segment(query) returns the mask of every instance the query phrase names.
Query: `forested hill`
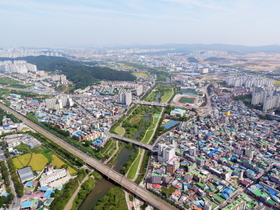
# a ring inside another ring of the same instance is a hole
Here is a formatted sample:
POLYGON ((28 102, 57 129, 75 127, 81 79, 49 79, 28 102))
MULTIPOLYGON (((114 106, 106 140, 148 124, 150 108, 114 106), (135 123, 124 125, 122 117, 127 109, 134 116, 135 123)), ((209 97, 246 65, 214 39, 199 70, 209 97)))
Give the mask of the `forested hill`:
POLYGON ((88 66, 83 63, 77 61, 73 61, 66 58, 61 57, 41 56, 27 56, 29 57, 14 58, 16 59, 6 58, 0 58, 0 60, 25 60, 29 63, 36 64, 38 70, 50 71, 61 70, 62 74, 66 75, 68 79, 74 83, 76 88, 83 88, 96 82, 100 80, 119 81, 133 81, 137 78, 130 72, 124 71, 118 71, 111 69, 107 67, 92 67, 88 66))

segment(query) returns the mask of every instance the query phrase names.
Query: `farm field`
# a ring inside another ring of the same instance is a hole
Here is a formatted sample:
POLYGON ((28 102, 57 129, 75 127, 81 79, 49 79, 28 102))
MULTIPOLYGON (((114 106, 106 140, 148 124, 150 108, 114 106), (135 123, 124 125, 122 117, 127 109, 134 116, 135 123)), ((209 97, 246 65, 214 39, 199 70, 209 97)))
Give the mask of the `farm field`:
POLYGON ((48 161, 48 159, 42 154, 32 154, 32 158, 29 163, 28 165, 31 166, 32 170, 35 171, 39 171, 43 170, 46 165, 47 165, 48 161))
POLYGON ((39 171, 43 170, 46 165, 50 164, 54 166, 56 168, 60 168, 64 165, 68 165, 68 169, 70 174, 74 174, 77 172, 74 168, 70 166, 56 155, 51 150, 47 148, 42 145, 31 149, 31 148, 26 145, 22 144, 20 144, 20 145, 16 147, 19 151, 25 152, 29 152, 28 153, 14 158, 12 160, 14 165, 16 169, 19 169, 24 167, 29 166, 31 167, 33 171, 39 171))
POLYGON ((132 73, 136 76, 140 76, 139 77, 141 76, 144 77, 150 77, 145 73, 132 73))
POLYGON ((19 157, 18 158, 19 162, 23 165, 23 167, 28 165, 28 164, 30 161, 32 157, 32 155, 30 154, 26 154, 24 155, 23 155, 19 157))
MULTIPOLYGON (((61 168, 64 164, 65 166, 65 162, 64 162, 59 158, 55 155, 53 153, 52 158, 52 160, 51 165, 52 165, 56 168, 61 168)), ((68 167, 69 173, 72 174, 76 173, 76 170, 72 168, 69 166, 68 167)))

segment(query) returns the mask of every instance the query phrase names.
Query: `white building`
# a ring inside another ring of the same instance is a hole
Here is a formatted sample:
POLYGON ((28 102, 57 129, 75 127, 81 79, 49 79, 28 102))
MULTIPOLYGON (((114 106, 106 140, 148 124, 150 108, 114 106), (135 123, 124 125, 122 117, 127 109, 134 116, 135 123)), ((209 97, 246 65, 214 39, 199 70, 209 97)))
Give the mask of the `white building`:
POLYGON ((137 86, 136 91, 137 96, 140 96, 143 92, 143 87, 144 86, 141 85, 137 86))
POLYGON ((65 169, 53 169, 53 166, 49 165, 48 165, 45 172, 41 177, 39 181, 40 182, 40 186, 46 186, 50 183, 56 180, 66 176, 67 174, 67 170, 65 169))
POLYGON ((125 93, 121 93, 119 94, 117 99, 117 103, 124 104, 129 106, 132 102, 132 94, 131 92, 127 92, 125 93))
POLYGON ((158 161, 162 162, 166 162, 170 160, 171 158, 175 156, 175 147, 173 145, 159 144, 158 147, 158 161))
POLYGON ((67 97, 55 98, 50 99, 46 99, 45 102, 46 108, 50 109, 54 109, 56 110, 64 108, 62 107, 68 106, 70 107, 74 105, 73 99, 68 96, 67 97))

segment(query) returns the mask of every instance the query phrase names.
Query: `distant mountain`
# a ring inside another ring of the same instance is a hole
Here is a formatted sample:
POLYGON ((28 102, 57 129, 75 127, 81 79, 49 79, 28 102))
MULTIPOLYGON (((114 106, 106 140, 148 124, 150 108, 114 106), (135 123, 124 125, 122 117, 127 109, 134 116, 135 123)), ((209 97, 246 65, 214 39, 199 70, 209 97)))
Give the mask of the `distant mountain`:
POLYGON ((97 82, 101 80, 118 81, 133 81, 137 78, 130 72, 124 71, 118 71, 111 69, 107 67, 88 66, 84 63, 77 61, 73 61, 66 58, 61 57, 43 56, 29 56, 27 57, 23 57, 11 59, 12 58, 0 58, 0 60, 25 60, 29 63, 35 64, 39 70, 52 71, 61 70, 62 74, 66 75, 68 79, 74 83, 76 88, 84 88, 97 82))
POLYGON ((168 49, 172 48, 176 49, 172 52, 179 52, 183 53, 190 52, 194 50, 214 50, 225 51, 233 53, 252 53, 256 52, 275 53, 280 53, 280 46, 278 45, 255 46, 234 45, 220 44, 208 44, 210 45, 202 44, 174 44, 154 45, 146 45, 132 44, 134 45, 130 45, 114 47, 114 49, 129 49, 133 48, 146 49, 152 48, 157 49, 168 49))

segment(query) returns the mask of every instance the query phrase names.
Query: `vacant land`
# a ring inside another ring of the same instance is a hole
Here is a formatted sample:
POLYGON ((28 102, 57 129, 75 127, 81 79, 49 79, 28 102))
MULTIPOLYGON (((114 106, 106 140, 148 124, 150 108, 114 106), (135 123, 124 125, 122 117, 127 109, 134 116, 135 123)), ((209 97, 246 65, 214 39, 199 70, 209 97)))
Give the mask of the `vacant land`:
POLYGON ((196 98, 185 97, 181 97, 179 101, 181 103, 194 103, 195 99, 196 98))

